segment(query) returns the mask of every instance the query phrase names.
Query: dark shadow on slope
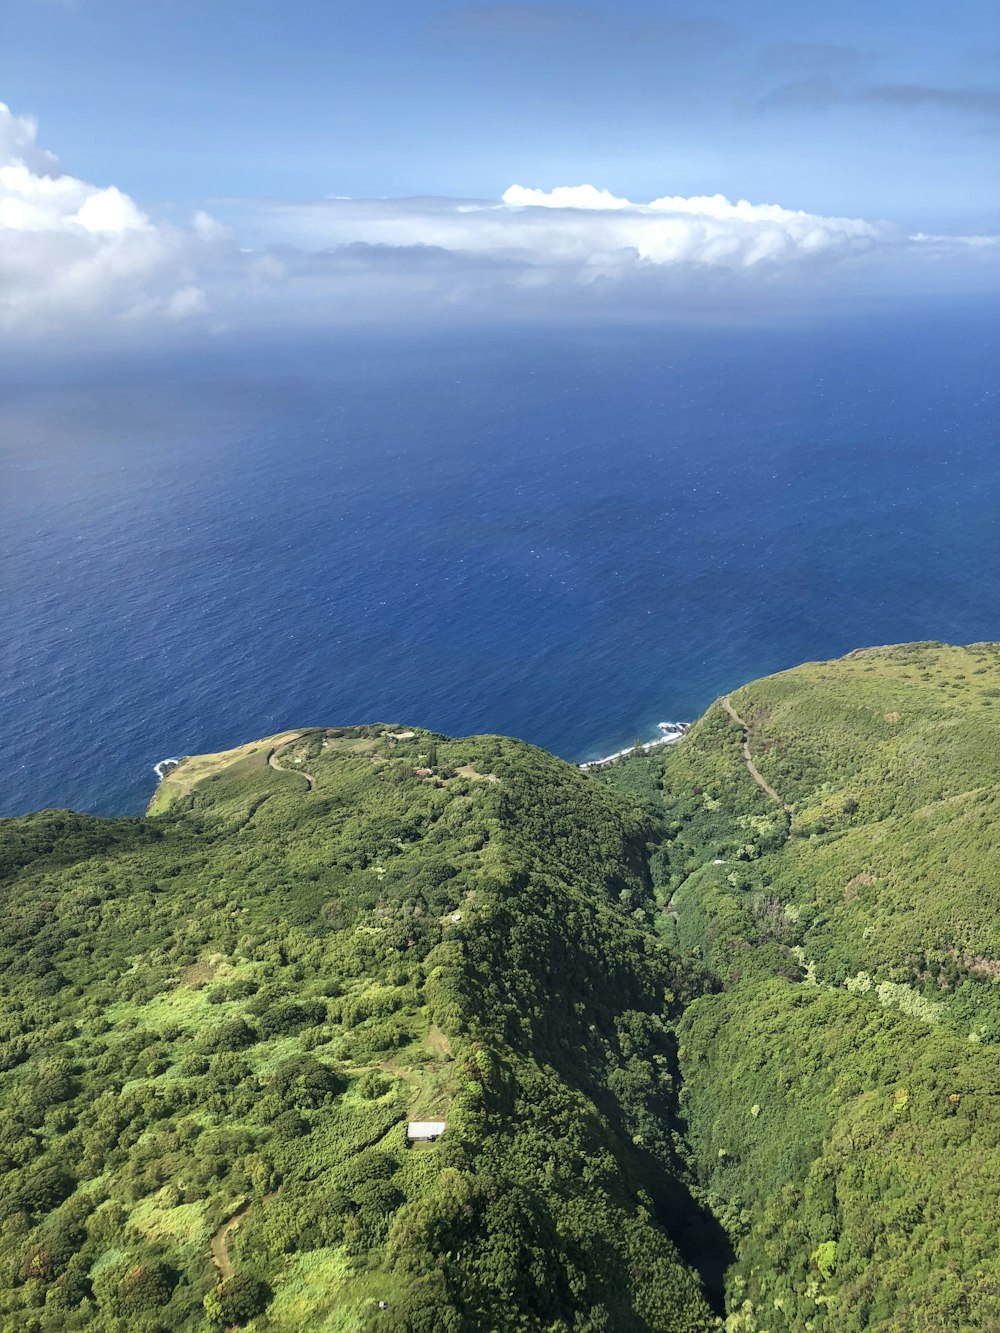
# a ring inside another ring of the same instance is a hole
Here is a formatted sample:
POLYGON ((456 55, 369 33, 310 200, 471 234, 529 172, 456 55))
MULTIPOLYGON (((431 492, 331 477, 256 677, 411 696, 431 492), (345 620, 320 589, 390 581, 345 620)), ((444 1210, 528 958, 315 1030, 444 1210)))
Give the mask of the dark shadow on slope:
MULTIPOLYGON (((593 1078, 582 1077, 579 1061, 567 1059, 567 1052, 549 1048, 545 1057, 568 1087, 575 1088, 592 1102, 613 1132, 620 1146, 614 1155, 621 1166, 623 1178, 633 1192, 644 1191, 651 1199, 656 1222, 674 1244, 681 1259, 701 1280, 706 1299, 715 1314, 725 1316, 725 1273, 735 1260, 735 1252, 728 1234, 711 1212, 692 1195, 684 1179, 680 1163, 674 1172, 655 1154, 635 1143, 625 1123, 621 1106, 607 1088, 593 1078)), ((683 1131, 683 1125, 675 1107, 663 1116, 664 1125, 683 1131)))
POLYGON ((717 1315, 725 1316, 725 1274, 735 1259, 735 1253, 729 1237, 715 1217, 691 1195, 683 1181, 671 1175, 653 1155, 633 1145, 629 1154, 629 1165, 636 1175, 638 1185, 649 1194, 653 1202, 656 1220, 675 1245, 684 1263, 700 1276, 708 1304, 717 1315))

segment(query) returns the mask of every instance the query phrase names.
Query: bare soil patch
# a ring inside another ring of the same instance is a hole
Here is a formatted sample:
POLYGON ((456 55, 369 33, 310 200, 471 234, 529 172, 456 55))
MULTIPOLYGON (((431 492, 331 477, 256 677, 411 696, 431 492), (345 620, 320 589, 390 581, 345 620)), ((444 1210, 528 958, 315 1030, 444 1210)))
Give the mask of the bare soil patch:
POLYGON ((458 775, 471 780, 485 781, 495 783, 499 781, 496 775, 492 774, 482 774, 471 764, 460 766, 455 770, 458 775))

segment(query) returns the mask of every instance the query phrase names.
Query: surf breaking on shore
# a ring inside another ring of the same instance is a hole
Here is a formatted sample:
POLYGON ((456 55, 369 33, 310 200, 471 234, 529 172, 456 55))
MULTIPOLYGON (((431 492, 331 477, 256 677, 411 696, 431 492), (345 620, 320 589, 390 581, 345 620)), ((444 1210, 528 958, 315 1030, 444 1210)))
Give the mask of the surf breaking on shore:
POLYGON ((682 739, 691 724, 674 722, 660 722, 657 727, 663 734, 654 740, 629 746, 608 756, 579 764, 578 767, 582 770, 609 765, 627 756, 641 751, 645 754, 658 747, 673 744, 682 739))

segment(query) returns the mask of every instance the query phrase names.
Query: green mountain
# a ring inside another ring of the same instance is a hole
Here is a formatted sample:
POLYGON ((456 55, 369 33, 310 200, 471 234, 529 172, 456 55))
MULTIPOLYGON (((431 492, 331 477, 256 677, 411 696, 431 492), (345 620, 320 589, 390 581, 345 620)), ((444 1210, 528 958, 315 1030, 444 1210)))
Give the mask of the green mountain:
POLYGON ((225 754, 187 759, 165 777, 145 819, 108 820, 54 810, 0 823, 0 1327, 4 1330, 347 1330, 729 1333, 923 1333, 1000 1329, 1000 943, 997 913, 1000 747, 1000 646, 923 644, 861 652, 759 681, 713 706, 680 743, 585 773, 521 742, 380 726, 288 732, 225 754))

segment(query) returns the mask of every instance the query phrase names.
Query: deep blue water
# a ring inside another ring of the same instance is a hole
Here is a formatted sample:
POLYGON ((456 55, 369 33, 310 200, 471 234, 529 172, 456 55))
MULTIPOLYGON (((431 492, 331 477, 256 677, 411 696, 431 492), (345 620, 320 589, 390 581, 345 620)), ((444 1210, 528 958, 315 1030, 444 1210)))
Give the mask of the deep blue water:
POLYGON ((165 756, 223 748, 288 726, 392 720, 458 733, 494 731, 518 735, 577 761, 652 734, 657 720, 693 718, 719 693, 763 673, 868 644, 900 640, 1000 638, 1000 457, 998 453, 998 321, 982 309, 909 308, 808 329, 496 330, 224 342, 184 350, 23 358, 0 371, 0 605, 0 813, 63 805, 104 813, 141 811, 154 786, 152 764, 165 756))

